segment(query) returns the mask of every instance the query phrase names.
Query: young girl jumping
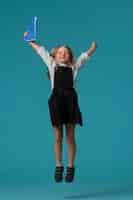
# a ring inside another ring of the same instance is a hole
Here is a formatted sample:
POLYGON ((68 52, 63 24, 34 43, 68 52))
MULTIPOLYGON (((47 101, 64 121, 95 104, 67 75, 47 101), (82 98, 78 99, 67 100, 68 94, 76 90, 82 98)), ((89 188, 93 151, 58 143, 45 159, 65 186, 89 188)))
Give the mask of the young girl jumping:
POLYGON ((73 55, 71 48, 65 45, 59 45, 52 49, 50 54, 45 47, 40 45, 35 42, 30 41, 29 43, 36 51, 40 56, 48 68, 48 73, 51 83, 51 94, 48 100, 49 109, 50 117, 54 133, 55 144, 54 145, 55 153, 56 165, 54 173, 54 177, 56 182, 62 182, 63 178, 64 167, 62 161, 62 150, 63 132, 63 128, 65 125, 66 133, 66 138, 68 149, 68 164, 66 169, 66 173, 64 178, 66 182, 72 182, 74 178, 75 170, 75 164, 74 164, 76 152, 75 132, 75 128, 76 124, 83 125, 82 116, 78 102, 78 96, 76 90, 75 82, 77 74, 81 66, 90 56, 94 52, 96 48, 96 42, 92 42, 91 47, 87 51, 82 53, 75 61, 73 55))

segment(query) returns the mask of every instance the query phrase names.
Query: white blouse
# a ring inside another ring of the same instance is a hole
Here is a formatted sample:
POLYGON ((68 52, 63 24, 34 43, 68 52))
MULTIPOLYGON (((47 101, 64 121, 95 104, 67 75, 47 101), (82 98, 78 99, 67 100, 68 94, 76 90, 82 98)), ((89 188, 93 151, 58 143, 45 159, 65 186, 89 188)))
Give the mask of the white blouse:
MULTIPOLYGON (((44 46, 40 46, 40 47, 36 49, 36 52, 39 54, 43 61, 47 66, 49 71, 51 83, 51 89, 55 88, 54 87, 54 71, 56 64, 57 64, 52 56, 50 56, 49 52, 47 50, 44 46)), ((79 70, 83 64, 90 56, 89 57, 85 51, 84 53, 80 53, 82 54, 77 58, 73 64, 72 64, 68 66, 71 67, 73 71, 74 79, 74 87, 76 87, 75 80, 76 82, 76 77, 79 70)), ((63 67, 67 66, 66 65, 66 64, 61 63, 57 63, 59 64, 63 67)))

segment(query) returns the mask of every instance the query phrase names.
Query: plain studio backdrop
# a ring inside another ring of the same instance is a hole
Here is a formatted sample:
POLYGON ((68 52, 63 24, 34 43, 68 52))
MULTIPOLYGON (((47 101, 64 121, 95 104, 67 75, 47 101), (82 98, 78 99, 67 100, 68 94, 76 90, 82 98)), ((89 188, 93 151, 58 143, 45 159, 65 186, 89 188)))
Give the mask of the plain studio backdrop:
MULTIPOLYGON (((49 51, 58 44, 68 44, 73 50, 75 58, 91 46, 91 42, 95 40, 98 46, 97 50, 92 56, 84 65, 77 78, 77 89, 79 96, 79 102, 83 116, 83 128, 77 126, 76 130, 77 152, 76 163, 77 171, 75 183, 95 184, 100 183, 122 184, 128 185, 133 183, 133 126, 132 122, 133 116, 133 46, 132 42, 133 30, 133 2, 130 0, 95 1, 81 0, 59 0, 17 1, 1 1, 0 12, 0 119, 0 185, 9 186, 27 184, 55 184, 53 178, 53 171, 55 166, 54 153, 54 141, 53 132, 50 121, 47 101, 50 94, 50 82, 47 78, 46 73, 46 67, 39 56, 35 52, 23 39, 23 34, 31 20, 32 16, 36 15, 39 19, 38 34, 38 42, 46 47, 49 51)), ((67 150, 64 136, 64 164, 67 165, 67 150)))

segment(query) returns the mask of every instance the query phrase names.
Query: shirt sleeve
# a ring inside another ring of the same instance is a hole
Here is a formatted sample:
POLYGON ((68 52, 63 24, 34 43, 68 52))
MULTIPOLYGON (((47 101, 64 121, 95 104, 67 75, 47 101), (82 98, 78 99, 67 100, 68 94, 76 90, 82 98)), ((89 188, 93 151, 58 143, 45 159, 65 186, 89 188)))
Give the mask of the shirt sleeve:
POLYGON ((76 59, 75 64, 75 68, 78 69, 84 64, 84 62, 90 58, 90 55, 89 57, 85 51, 84 53, 83 53, 76 59))
POLYGON ((53 60, 52 55, 51 57, 48 51, 44 46, 40 46, 40 47, 36 49, 37 54, 39 54, 42 59, 48 67, 48 68, 52 68, 51 67, 53 60))

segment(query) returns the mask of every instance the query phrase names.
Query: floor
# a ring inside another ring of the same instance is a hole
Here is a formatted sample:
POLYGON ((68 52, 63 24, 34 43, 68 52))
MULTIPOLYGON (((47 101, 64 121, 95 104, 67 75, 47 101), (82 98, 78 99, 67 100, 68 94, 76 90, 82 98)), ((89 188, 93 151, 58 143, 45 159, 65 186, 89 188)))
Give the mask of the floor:
POLYGON ((82 200, 86 199, 91 200, 96 200, 100 199, 105 200, 128 200, 133 199, 133 186, 129 185, 125 186, 112 185, 106 184, 95 184, 91 185, 78 183, 73 183, 69 184, 63 183, 50 183, 52 184, 36 185, 28 185, 10 186, 6 187, 2 186, 0 189, 0 200, 52 200, 57 200, 55 199, 62 200, 82 200))

